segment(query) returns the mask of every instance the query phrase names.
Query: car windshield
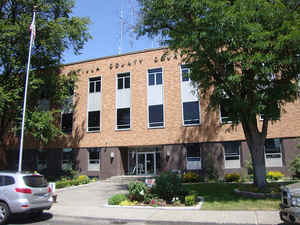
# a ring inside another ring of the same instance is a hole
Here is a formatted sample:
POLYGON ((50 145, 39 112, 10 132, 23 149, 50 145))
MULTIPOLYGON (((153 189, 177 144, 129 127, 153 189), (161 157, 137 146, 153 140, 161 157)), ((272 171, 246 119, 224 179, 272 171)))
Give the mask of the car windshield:
POLYGON ((39 175, 31 175, 27 176, 24 176, 23 178, 26 185, 30 187, 47 187, 48 185, 48 184, 44 177, 39 175))

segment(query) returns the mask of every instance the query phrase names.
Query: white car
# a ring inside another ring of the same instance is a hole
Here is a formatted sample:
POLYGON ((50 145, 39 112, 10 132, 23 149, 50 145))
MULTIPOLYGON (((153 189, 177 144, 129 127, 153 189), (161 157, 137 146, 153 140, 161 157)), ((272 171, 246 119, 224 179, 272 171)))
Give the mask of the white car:
POLYGON ((44 177, 41 175, 36 173, 16 172, 10 172, 0 171, 0 225, 5 224, 8 218, 11 214, 20 213, 34 213, 41 214, 45 210, 50 209, 53 203, 52 196, 52 191, 44 177))

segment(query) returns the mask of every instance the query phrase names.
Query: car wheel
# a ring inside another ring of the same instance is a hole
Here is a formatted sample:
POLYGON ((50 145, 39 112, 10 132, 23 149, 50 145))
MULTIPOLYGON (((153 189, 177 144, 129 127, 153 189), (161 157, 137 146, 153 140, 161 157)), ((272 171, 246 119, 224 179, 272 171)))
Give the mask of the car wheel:
POLYGON ((2 202, 0 202, 0 225, 1 225, 5 224, 8 218, 10 213, 7 204, 6 204, 2 202))

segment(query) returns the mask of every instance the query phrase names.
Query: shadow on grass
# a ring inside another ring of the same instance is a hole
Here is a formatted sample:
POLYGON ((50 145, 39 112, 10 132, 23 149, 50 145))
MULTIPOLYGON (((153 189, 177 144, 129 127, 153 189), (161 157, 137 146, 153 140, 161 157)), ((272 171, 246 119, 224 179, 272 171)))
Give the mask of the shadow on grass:
POLYGON ((200 183, 196 184, 185 184, 189 191, 198 192, 196 193, 204 198, 204 203, 202 209, 213 210, 279 210, 280 198, 276 199, 269 198, 261 199, 255 199, 253 198, 240 196, 234 193, 234 189, 240 187, 240 184, 234 183, 200 183))

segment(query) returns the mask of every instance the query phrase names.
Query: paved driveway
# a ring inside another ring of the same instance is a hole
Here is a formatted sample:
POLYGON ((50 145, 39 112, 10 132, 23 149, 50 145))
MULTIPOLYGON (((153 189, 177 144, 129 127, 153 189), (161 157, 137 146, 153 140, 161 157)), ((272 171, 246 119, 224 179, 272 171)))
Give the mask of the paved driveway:
POLYGON ((117 208, 105 207, 108 198, 117 193, 127 193, 127 182, 120 179, 120 181, 100 181, 83 186, 62 190, 58 190, 58 203, 54 204, 50 212, 54 217, 58 216, 82 219, 109 220, 138 223, 144 223, 145 221, 155 223, 166 223, 199 224, 266 224, 270 225, 281 224, 281 222, 277 211, 226 211, 184 210, 170 210, 154 208, 146 209, 140 207, 132 208, 121 207, 117 208))

